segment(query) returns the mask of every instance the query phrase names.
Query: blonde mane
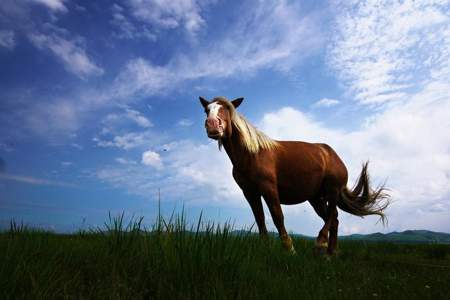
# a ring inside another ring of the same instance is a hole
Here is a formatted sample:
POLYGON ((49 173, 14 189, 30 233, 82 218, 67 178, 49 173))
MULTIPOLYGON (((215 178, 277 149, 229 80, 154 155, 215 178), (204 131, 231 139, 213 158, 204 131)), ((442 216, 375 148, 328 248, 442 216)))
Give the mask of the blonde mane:
MULTIPOLYGON (((233 129, 237 130, 241 138, 241 142, 246 149, 251 153, 258 153, 262 149, 266 150, 270 150, 275 148, 279 146, 278 142, 272 139, 257 129, 251 124, 240 114, 236 110, 231 102, 227 101, 222 101, 226 99, 220 99, 222 104, 224 104, 230 112, 230 116, 233 129)), ((219 139, 219 149, 223 145, 219 139)))

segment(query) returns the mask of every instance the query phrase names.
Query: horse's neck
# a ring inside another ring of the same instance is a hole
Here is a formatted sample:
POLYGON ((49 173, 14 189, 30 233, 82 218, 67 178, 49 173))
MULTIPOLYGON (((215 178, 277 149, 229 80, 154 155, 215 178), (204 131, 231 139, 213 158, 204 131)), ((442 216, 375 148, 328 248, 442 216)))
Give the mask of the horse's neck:
POLYGON ((243 145, 238 134, 232 132, 232 135, 222 141, 223 146, 231 161, 234 167, 237 168, 245 166, 247 163, 253 156, 243 145))

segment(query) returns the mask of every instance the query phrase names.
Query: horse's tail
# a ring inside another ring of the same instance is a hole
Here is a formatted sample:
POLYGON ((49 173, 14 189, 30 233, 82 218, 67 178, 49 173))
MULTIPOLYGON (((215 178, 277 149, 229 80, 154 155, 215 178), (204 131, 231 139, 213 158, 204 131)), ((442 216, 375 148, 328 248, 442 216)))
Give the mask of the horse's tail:
POLYGON ((351 191, 345 186, 341 191, 340 196, 337 204, 339 208, 351 214, 363 217, 367 215, 378 215, 384 225, 387 220, 384 211, 389 204, 389 199, 390 197, 383 185, 374 190, 370 187, 369 176, 367 170, 368 162, 364 163, 356 185, 351 191))

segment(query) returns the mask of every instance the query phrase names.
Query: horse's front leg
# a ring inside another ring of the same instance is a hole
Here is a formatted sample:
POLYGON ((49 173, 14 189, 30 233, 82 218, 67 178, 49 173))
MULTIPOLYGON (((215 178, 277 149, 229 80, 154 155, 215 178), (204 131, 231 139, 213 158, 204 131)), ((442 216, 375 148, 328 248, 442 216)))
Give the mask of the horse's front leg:
POLYGON ((259 233, 262 236, 267 236, 268 231, 267 230, 265 222, 264 212, 262 204, 261 197, 258 193, 247 190, 243 191, 245 197, 249 203, 250 205, 258 227, 259 233))
POLYGON ((291 239, 286 230, 284 224, 284 218, 277 189, 276 190, 276 185, 267 185, 263 187, 263 196, 269 209, 274 223, 278 231, 280 237, 282 241, 284 248, 291 252, 293 254, 297 253, 296 252, 291 239))

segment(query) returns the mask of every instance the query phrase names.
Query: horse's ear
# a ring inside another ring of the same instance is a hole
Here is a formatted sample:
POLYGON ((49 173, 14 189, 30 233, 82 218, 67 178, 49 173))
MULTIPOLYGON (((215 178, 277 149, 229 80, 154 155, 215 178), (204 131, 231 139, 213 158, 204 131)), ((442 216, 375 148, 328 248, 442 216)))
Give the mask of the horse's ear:
POLYGON ((242 97, 238 98, 234 100, 231 101, 231 102, 236 109, 240 104, 241 104, 244 99, 245 98, 242 97))
POLYGON ((205 108, 211 103, 202 97, 200 96, 199 96, 199 99, 203 107, 205 108))

